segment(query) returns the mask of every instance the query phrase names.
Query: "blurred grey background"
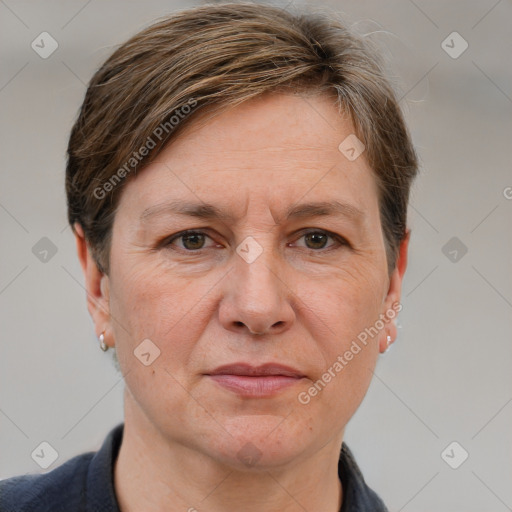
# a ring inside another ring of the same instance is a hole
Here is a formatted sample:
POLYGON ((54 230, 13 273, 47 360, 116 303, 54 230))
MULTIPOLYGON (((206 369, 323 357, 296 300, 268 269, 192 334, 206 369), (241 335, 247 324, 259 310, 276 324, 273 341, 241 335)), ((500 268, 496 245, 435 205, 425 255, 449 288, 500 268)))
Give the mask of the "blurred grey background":
MULTIPOLYGON (((350 24, 382 45, 402 91, 402 103, 422 162, 422 171, 412 193, 409 222, 412 232, 408 268, 404 285, 398 339, 390 352, 380 358, 368 395, 347 428, 345 440, 354 452, 368 483, 381 495, 391 511, 512 511, 512 177, 511 166, 512 126, 512 4, 510 0, 433 1, 423 0, 331 0, 314 5, 343 13, 350 24)), ((64 186, 65 152, 69 131, 93 72, 118 45, 158 17, 202 2, 184 1, 61 0, 44 2, 0 0, 0 82, 1 134, 0 215, 1 237, 0 304, 1 325, 0 366, 0 479, 28 472, 49 471, 77 453, 98 449, 107 432, 123 419, 122 400, 123 383, 109 356, 100 351, 87 310, 83 279, 66 215, 64 186), (38 466, 30 455, 45 440, 58 452, 58 459, 46 470, 38 466), (53 252, 43 253, 39 247, 48 246, 50 239, 53 252)))

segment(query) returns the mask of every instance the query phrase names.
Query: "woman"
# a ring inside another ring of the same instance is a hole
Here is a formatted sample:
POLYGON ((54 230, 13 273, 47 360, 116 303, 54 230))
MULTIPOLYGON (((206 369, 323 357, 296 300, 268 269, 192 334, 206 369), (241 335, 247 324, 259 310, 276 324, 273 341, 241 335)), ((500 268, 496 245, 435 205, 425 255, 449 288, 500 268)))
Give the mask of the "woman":
POLYGON ((338 22, 316 14, 294 15, 270 6, 237 3, 199 7, 170 16, 147 28, 120 47, 94 75, 70 137, 66 181, 68 212, 85 278, 88 304, 102 350, 115 349, 116 361, 125 379, 125 421, 110 432, 99 452, 79 455, 46 474, 20 476, 0 482, 0 511, 196 511, 385 511, 383 501, 367 486, 343 438, 345 427, 366 394, 378 356, 394 341, 410 231, 405 228, 409 190, 417 171, 417 158, 396 99, 373 48, 338 22))

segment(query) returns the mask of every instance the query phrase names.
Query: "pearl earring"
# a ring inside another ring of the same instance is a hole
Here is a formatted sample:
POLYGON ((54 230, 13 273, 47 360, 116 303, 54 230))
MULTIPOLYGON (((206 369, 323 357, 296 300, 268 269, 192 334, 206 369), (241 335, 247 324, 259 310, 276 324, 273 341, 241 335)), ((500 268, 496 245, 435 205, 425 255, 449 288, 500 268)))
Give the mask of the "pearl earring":
POLYGON ((104 338, 104 332, 102 332, 99 337, 99 341, 101 350, 105 352, 106 351, 109 349, 108 345, 105 343, 104 338))
POLYGON ((383 354, 388 352, 389 351, 391 347, 391 343, 392 339, 390 335, 387 335, 386 340, 386 348, 383 352, 383 354))

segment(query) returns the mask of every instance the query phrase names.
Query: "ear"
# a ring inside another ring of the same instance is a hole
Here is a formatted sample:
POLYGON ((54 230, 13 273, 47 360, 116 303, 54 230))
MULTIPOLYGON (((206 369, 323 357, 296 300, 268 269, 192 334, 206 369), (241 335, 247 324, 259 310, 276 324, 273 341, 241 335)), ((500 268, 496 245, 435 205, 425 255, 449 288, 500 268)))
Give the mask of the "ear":
POLYGON ((99 270, 86 241, 82 227, 78 222, 74 224, 76 246, 78 257, 84 274, 87 297, 87 307, 95 325, 95 330, 97 338, 102 333, 104 333, 105 343, 110 346, 113 346, 111 326, 109 296, 110 285, 108 276, 99 270))
MULTIPOLYGON (((410 240, 411 230, 406 230, 406 235, 400 244, 398 257, 395 268, 391 275, 387 295, 384 304, 384 315, 391 310, 398 312, 397 308, 400 303, 402 284, 407 265, 408 246, 410 240)), ((379 341, 379 350, 382 354, 389 346, 387 340, 387 335, 391 336, 391 344, 396 339, 397 331, 395 320, 390 320, 380 334, 379 341)))

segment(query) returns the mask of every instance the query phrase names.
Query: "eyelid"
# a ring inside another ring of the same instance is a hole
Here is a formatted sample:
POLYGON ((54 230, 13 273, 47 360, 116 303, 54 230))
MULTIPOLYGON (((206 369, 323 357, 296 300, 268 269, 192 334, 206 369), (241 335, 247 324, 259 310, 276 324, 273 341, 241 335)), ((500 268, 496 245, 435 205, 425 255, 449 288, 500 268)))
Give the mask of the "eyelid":
MULTIPOLYGON (((339 246, 346 246, 350 247, 350 243, 344 237, 326 229, 320 228, 304 228, 297 233, 295 240, 297 240, 308 234, 315 233, 323 233, 337 242, 339 246)), ((327 248, 323 248, 318 250, 306 248, 305 249, 315 252, 326 252, 334 247, 327 248)))
MULTIPOLYGON (((181 231, 175 234, 165 238, 162 242, 161 245, 165 247, 170 246, 174 241, 179 239, 187 235, 194 234, 200 234, 205 236, 205 238, 209 238, 213 241, 212 237, 208 233, 210 229, 204 228, 200 228, 196 229, 190 229, 181 231)), ((200 253, 204 250, 209 248, 203 248, 195 250, 189 250, 178 247, 178 250, 183 251, 190 254, 195 253, 200 253)))
MULTIPOLYGON (((312 249, 305 247, 303 248, 314 253, 330 252, 328 251, 345 246, 350 248, 352 247, 345 237, 326 229, 320 228, 304 228, 295 233, 294 242, 311 233, 322 233, 333 239, 337 243, 338 247, 334 243, 331 247, 316 249, 312 249)), ((212 237, 208 234, 211 230, 208 228, 198 228, 194 229, 183 230, 165 238, 159 245, 164 247, 171 246, 174 241, 189 234, 201 234, 215 242, 212 237)), ((205 247, 195 250, 189 250, 179 247, 175 249, 178 252, 183 252, 189 254, 202 254, 202 252, 213 247, 205 247)))

